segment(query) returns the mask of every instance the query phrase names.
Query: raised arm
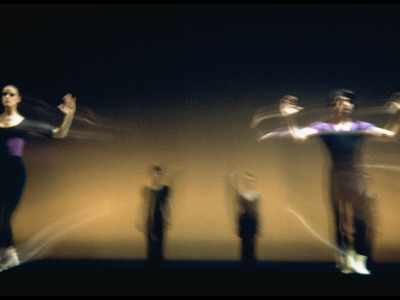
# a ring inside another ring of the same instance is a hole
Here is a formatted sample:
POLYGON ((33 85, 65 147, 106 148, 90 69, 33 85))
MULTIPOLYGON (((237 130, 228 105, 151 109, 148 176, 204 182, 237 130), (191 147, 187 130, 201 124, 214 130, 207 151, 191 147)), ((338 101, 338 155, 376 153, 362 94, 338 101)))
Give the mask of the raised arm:
POLYGON ((396 92, 391 95, 388 102, 384 105, 387 107, 388 114, 389 112, 391 115, 388 121, 383 130, 381 130, 381 131, 384 136, 396 138, 398 134, 400 129, 400 92, 396 92))
POLYGON ((67 136, 73 120, 76 109, 76 97, 73 97, 72 94, 68 93, 63 98, 63 103, 58 106, 58 107, 64 114, 64 118, 62 124, 57 128, 53 130, 53 134, 52 137, 55 138, 64 138, 67 136))
POLYGON ((281 128, 266 134, 258 138, 258 141, 261 141, 271 137, 283 137, 288 136, 298 141, 303 141, 316 134, 317 130, 307 127, 299 129, 294 116, 304 108, 297 105, 298 99, 297 97, 290 95, 285 95, 280 99, 280 103, 279 108, 284 121, 288 128, 281 128))

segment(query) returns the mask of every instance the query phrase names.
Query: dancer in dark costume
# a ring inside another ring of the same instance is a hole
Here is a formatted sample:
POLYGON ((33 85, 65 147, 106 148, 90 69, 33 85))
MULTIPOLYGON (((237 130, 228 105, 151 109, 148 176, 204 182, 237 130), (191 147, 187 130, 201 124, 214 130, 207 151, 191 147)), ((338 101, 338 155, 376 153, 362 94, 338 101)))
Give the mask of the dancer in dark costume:
POLYGON ((233 194, 233 210, 234 216, 236 223, 236 233, 240 239, 241 245, 240 252, 242 265, 246 268, 250 268, 254 267, 257 260, 256 251, 257 237, 260 233, 260 206, 261 194, 255 190, 254 183, 255 185, 256 180, 255 176, 247 172, 239 175, 235 174, 231 175, 230 183, 233 194))
POLYGON ((256 178, 253 175, 246 173, 243 178, 243 191, 237 191, 238 219, 238 234, 241 239, 241 258, 242 262, 245 267, 253 267, 257 260, 256 255, 256 238, 259 232, 259 208, 261 195, 256 191, 255 191, 253 186, 256 178))
POLYGON ((303 108, 297 106, 297 97, 287 95, 282 98, 280 104, 280 110, 288 126, 288 131, 278 130, 268 133, 258 140, 264 140, 275 135, 284 135, 288 133, 297 141, 303 141, 316 136, 320 138, 329 152, 331 160, 330 179, 330 201, 334 216, 335 230, 335 240, 337 248, 335 255, 337 268, 343 273, 349 273, 353 272, 367 275, 371 273, 367 266, 367 259, 371 257, 374 231, 372 206, 374 199, 368 192, 367 185, 368 177, 364 171, 360 160, 363 142, 365 137, 374 137, 395 139, 399 130, 400 120, 399 116, 400 106, 400 93, 395 93, 390 97, 387 110, 393 113, 390 124, 384 129, 367 122, 359 121, 353 121, 353 115, 356 104, 354 92, 347 90, 337 90, 330 102, 331 122, 316 122, 306 127, 298 128, 293 116, 303 108))
POLYGON ((66 138, 73 120, 76 108, 76 98, 69 94, 63 96, 63 103, 57 107, 65 115, 61 126, 56 127, 46 123, 35 120, 28 119, 21 115, 18 110, 18 104, 21 102, 22 98, 17 87, 13 85, 7 85, 2 90, 1 100, 4 107, 4 111, 0 116, 0 256, 0 271, 16 266, 20 263, 16 249, 13 244, 13 237, 11 225, 11 219, 22 195, 26 178, 25 168, 22 160, 25 138, 30 134, 38 134, 50 138, 66 138))
POLYGON ((143 187, 142 192, 141 225, 142 230, 145 234, 146 238, 147 254, 147 259, 150 267, 157 269, 161 267, 164 260, 163 247, 164 249, 165 230, 169 223, 170 209, 169 202, 170 188, 161 181, 163 173, 162 168, 154 165, 150 167, 149 172, 150 181, 149 185, 143 187))

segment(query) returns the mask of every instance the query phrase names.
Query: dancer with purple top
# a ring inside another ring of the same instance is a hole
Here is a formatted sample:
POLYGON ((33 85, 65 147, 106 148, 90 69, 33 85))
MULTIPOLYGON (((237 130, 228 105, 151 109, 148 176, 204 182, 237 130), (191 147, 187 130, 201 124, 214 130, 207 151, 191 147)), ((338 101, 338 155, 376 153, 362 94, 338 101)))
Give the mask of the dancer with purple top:
POLYGON ((288 95, 284 96, 280 102, 280 111, 286 122, 288 130, 280 129, 269 133, 259 138, 259 141, 275 136, 282 136, 289 135, 297 141, 304 141, 312 137, 319 137, 329 151, 331 160, 330 179, 330 201, 334 216, 336 249, 335 253, 336 267, 343 273, 355 273, 367 275, 371 273, 367 266, 367 259, 371 256, 373 233, 373 213, 372 209, 374 198, 368 193, 367 186, 368 177, 362 168, 360 159, 362 146, 365 137, 373 137, 389 139, 396 139, 400 126, 400 93, 391 94, 388 104, 388 111, 393 114, 392 120, 384 129, 367 122, 353 120, 353 114, 357 104, 354 93, 348 90, 340 90, 335 92, 330 102, 331 122, 315 122, 308 126, 299 128, 293 116, 304 108, 297 106, 298 97, 288 95))
POLYGON ((59 110, 64 114, 63 123, 58 127, 56 127, 41 121, 29 119, 21 115, 18 110, 18 105, 22 100, 19 90, 15 85, 5 85, 2 90, 1 99, 4 110, 0 117, 0 271, 2 271, 16 266, 20 263, 16 249, 13 244, 13 237, 11 225, 11 218, 15 209, 17 206, 22 195, 26 178, 25 168, 22 160, 25 138, 31 133, 40 135, 50 138, 66 138, 73 120, 76 108, 76 98, 69 94, 63 96, 63 103, 58 106, 59 110))

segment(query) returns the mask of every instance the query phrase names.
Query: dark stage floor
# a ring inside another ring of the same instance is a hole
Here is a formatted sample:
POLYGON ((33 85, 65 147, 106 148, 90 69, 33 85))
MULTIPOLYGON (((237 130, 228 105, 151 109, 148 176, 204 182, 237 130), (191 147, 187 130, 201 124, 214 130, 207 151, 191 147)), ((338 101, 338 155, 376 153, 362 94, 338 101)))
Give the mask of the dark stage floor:
POLYGON ((51 295, 60 296, 124 296, 133 295, 156 296, 168 296, 172 295, 181 296, 251 296, 274 295, 280 296, 327 295, 352 295, 389 296, 400 295, 400 264, 377 264, 372 267, 372 275, 342 274, 336 270, 333 263, 308 262, 259 262, 253 270, 244 270, 238 262, 214 261, 166 261, 162 270, 154 271, 148 269, 144 261, 121 260, 55 259, 46 259, 27 262, 19 266, 0 273, 0 296, 47 296, 51 295))

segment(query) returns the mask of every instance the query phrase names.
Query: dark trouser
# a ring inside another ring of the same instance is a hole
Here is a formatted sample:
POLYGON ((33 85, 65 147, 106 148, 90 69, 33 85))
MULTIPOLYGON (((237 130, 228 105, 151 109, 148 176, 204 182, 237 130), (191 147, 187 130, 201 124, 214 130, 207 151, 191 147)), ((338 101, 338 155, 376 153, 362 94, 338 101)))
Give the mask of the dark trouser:
POLYGON ((0 248, 11 246, 13 243, 13 237, 11 227, 11 218, 14 211, 18 204, 22 194, 26 178, 25 168, 20 157, 9 157, 5 158, 0 158, 0 248))
POLYGON ((164 234, 163 221, 161 217, 156 217, 153 224, 149 226, 147 234, 147 256, 148 262, 151 267, 160 267, 163 261, 163 248, 164 234))
POLYGON ((246 266, 251 266, 256 262, 255 251, 255 235, 249 235, 241 238, 241 257, 242 263, 246 266))
POLYGON ((359 254, 367 256, 371 255, 372 248, 373 228, 373 204, 374 199, 367 194, 367 179, 365 174, 358 172, 353 169, 345 169, 333 168, 331 172, 331 202, 334 214, 336 242, 339 249, 345 251, 352 248, 359 254))
POLYGON ((255 243, 257 231, 258 224, 257 223, 257 219, 250 215, 246 213, 239 215, 239 235, 241 239, 241 259, 244 265, 248 266, 252 265, 256 262, 255 247, 255 243))

